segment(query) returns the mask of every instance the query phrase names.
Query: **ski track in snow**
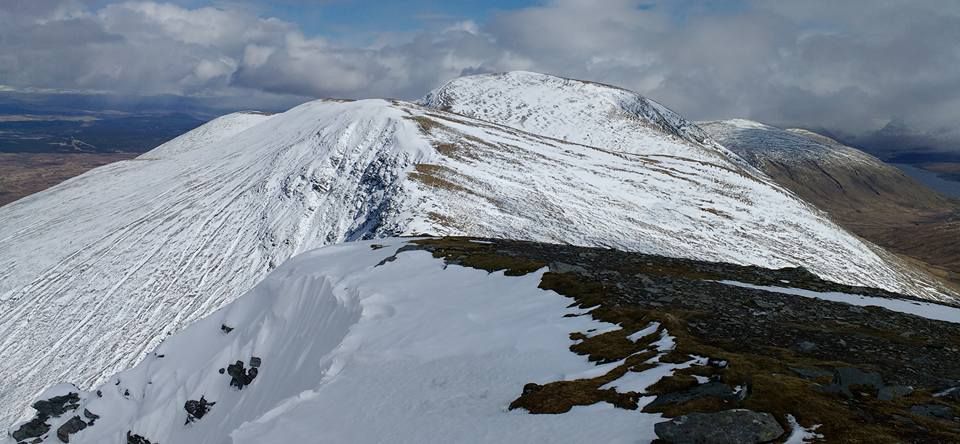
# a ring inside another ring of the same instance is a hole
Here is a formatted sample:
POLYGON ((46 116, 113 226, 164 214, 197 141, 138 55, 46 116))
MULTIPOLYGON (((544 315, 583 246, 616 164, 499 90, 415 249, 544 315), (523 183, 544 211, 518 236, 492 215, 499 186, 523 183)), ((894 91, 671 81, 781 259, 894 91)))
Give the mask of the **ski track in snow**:
POLYGON ((771 267, 802 266, 827 279, 853 285, 875 286, 931 298, 946 297, 925 280, 887 259, 703 135, 701 130, 658 104, 622 90, 526 73, 462 78, 429 95, 422 105, 393 101, 314 101, 274 116, 240 113, 217 119, 137 158, 97 168, 45 191, 0 208, 0 384, 0 424, 9 424, 45 386, 68 380, 86 389, 106 381, 107 376, 136 364, 165 337, 241 295, 292 255, 326 245, 366 238, 421 233, 499 237, 583 245, 771 267))

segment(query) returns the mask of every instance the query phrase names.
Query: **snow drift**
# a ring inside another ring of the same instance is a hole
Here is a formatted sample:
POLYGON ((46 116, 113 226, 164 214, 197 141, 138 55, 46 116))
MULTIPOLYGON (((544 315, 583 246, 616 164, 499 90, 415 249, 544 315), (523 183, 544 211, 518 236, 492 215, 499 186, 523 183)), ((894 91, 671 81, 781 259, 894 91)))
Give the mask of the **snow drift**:
MULTIPOLYGON (((569 332, 612 327, 587 316, 563 317, 581 310, 568 307, 571 299, 537 287, 544 270, 519 277, 450 265, 424 251, 405 252, 386 262, 405 241, 390 238, 374 251, 368 241, 323 248, 288 261, 246 295, 167 339, 138 365, 113 376, 90 392, 59 384, 43 396, 79 393, 78 408, 47 421, 51 427, 44 442, 59 442, 55 431, 74 416, 98 416, 93 424, 67 436, 71 443, 124 442, 129 433, 157 443, 374 442, 587 442, 631 442, 655 439, 652 424, 662 416, 613 408, 606 404, 576 408, 565 415, 534 415, 506 409, 526 382, 578 378, 599 368, 585 357, 569 352, 569 332), (221 369, 238 360, 246 363, 257 358, 260 370, 249 384, 238 389, 221 369), (201 417, 187 420, 186 402, 202 399, 210 405, 201 417)), ((677 366, 667 365, 630 375, 623 384, 647 387, 677 366)), ((662 351, 669 350, 669 341, 663 341, 662 351)))

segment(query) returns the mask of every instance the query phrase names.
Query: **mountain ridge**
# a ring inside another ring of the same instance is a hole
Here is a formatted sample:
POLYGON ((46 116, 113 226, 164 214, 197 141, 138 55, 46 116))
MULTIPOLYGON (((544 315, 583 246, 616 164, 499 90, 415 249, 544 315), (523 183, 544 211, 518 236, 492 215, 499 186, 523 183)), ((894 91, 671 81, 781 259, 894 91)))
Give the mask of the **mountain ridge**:
MULTIPOLYGON (((803 266, 822 276, 849 284, 871 285, 933 298, 951 298, 922 274, 894 261, 835 225, 808 204, 709 140, 702 144, 643 123, 642 117, 625 111, 616 100, 587 101, 575 90, 560 89, 549 97, 535 87, 524 102, 507 101, 503 109, 450 102, 459 114, 406 102, 375 99, 356 101, 316 100, 275 115, 236 114, 221 118, 135 159, 102 167, 0 209, 0 226, 19 227, 0 236, 0 352, 11 364, 0 370, 0 379, 18 381, 18 385, 0 387, 0 420, 7 422, 20 413, 27 398, 68 374, 80 387, 90 387, 135 364, 168 334, 232 301, 293 255, 325 245, 368 238, 420 233, 520 238, 774 267, 803 266), (520 105, 546 120, 523 119, 510 110, 520 105), (568 108, 552 107, 566 93, 568 108)), ((463 87, 458 101, 476 97, 481 88, 463 87)), ((564 84, 563 79, 541 76, 548 85, 564 84)))

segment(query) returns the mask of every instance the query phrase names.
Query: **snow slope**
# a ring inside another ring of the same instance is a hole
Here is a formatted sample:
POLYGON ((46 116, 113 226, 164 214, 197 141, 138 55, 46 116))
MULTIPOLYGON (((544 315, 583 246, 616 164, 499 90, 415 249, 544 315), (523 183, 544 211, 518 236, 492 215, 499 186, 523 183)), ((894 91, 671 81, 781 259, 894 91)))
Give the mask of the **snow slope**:
POLYGON ((766 162, 801 162, 809 160, 856 167, 857 165, 870 167, 891 168, 880 160, 862 151, 842 144, 832 139, 810 131, 801 129, 791 129, 785 130, 758 122, 744 119, 733 119, 722 121, 712 121, 699 123, 711 136, 743 158, 752 165, 761 165, 766 162))
POLYGON ((512 75, 471 77, 433 92, 461 114, 438 110, 435 99, 424 99, 428 106, 384 100, 310 102, 277 115, 238 114, 216 120, 135 159, 104 166, 0 209, 0 384, 0 425, 9 423, 43 387, 68 378, 86 389, 107 380, 105 376, 132 366, 167 335, 233 300, 294 254, 325 245, 367 238, 416 233, 459 234, 578 244, 771 267, 804 266, 825 278, 849 284, 874 286, 936 299, 948 297, 923 276, 878 255, 867 245, 714 143, 673 113, 622 90, 539 75, 519 73, 512 75), (479 91, 490 91, 499 80, 505 93, 471 107, 461 102, 479 91), (527 86, 517 86, 512 77, 524 78, 527 86), (524 109, 522 117, 506 109, 524 109), (590 99, 605 90, 604 99, 590 99))
MULTIPOLYGON (((406 241, 393 239, 378 242, 385 248, 371 249, 372 242, 359 242, 323 248, 291 259, 241 298, 165 340, 139 365, 110 377, 103 385, 85 393, 65 384, 54 387, 43 396, 80 393, 78 410, 48 420, 51 427, 44 442, 59 442, 55 434, 60 425, 85 410, 100 417, 90 426, 68 437, 71 443, 123 443, 128 431, 157 443, 244 443, 383 442, 406 443, 439 442, 631 442, 654 440, 653 425, 661 415, 620 409, 604 403, 575 409, 565 415, 531 415, 522 410, 506 410, 526 383, 583 378, 601 368, 569 350, 571 332, 610 327, 587 316, 563 317, 581 310, 568 307, 571 299, 538 287, 544 270, 519 277, 445 264, 424 251, 402 252, 393 261, 381 263, 406 241), (218 370, 238 360, 248 362, 252 356, 262 359, 257 376, 242 390, 229 386, 230 377, 218 370), (186 425, 185 402, 202 398, 215 403, 203 417, 186 425)), ((675 368, 691 365, 666 364, 622 377, 641 391, 675 368)), ((657 350, 670 351, 672 341, 666 333, 657 350)), ((650 396, 641 399, 641 406, 654 399, 650 396)))

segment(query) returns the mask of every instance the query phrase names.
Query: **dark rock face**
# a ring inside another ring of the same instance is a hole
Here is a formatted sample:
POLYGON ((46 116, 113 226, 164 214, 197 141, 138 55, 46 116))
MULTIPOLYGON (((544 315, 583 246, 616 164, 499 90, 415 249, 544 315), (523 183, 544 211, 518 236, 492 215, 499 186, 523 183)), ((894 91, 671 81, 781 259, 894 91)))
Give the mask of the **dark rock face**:
POLYGON ((79 406, 79 394, 71 392, 66 395, 53 397, 46 400, 42 400, 35 402, 32 406, 38 413, 38 415, 46 415, 49 417, 57 417, 69 411, 76 410, 79 406))
MULTIPOLYGON (((243 362, 238 360, 235 363, 228 366, 226 372, 231 378, 230 385, 239 389, 242 389, 253 381, 258 374, 259 358, 257 358, 257 366, 253 366, 248 370, 246 370, 243 362)), ((251 366, 253 362, 253 359, 251 359, 251 366)))
POLYGON ((711 413, 695 413, 675 418, 669 421, 659 423, 655 425, 655 432, 659 438, 674 443, 750 444, 772 441, 783 434, 784 430, 770 413, 756 412, 744 409, 737 409, 711 413))
POLYGON ((140 435, 136 434, 132 434, 132 432, 128 430, 127 435, 127 444, 154 444, 146 438, 140 435))
POLYGON ((222 324, 221 327, 221 331, 226 334, 230 333, 234 328, 228 326, 224 324, 222 324))
POLYGON ((51 426, 45 422, 48 417, 39 417, 39 416, 20 426, 17 430, 12 433, 12 437, 17 441, 22 441, 27 439, 41 436, 50 430, 51 426))
POLYGON ((69 436, 82 430, 87 427, 87 423, 82 420, 79 416, 74 416, 58 428, 56 433, 61 442, 65 443, 69 443, 69 436))
POLYGON ((75 411, 79 406, 79 402, 80 398, 78 393, 71 392, 66 395, 56 396, 49 399, 36 401, 32 406, 37 412, 35 417, 21 426, 11 434, 15 440, 20 441, 31 438, 39 437, 48 432, 51 426, 45 422, 52 417, 58 417, 69 411, 75 411))
POLYGON ((666 405, 673 404, 680 404, 698 399, 714 397, 724 400, 730 400, 738 398, 734 391, 729 385, 719 382, 708 382, 683 391, 667 393, 660 395, 643 409, 648 410, 653 410, 666 405))
POLYGON ((209 412, 212 406, 216 404, 215 402, 208 402, 202 395, 200 400, 189 400, 185 403, 184 407, 187 413, 187 417, 185 425, 200 419, 209 412))

